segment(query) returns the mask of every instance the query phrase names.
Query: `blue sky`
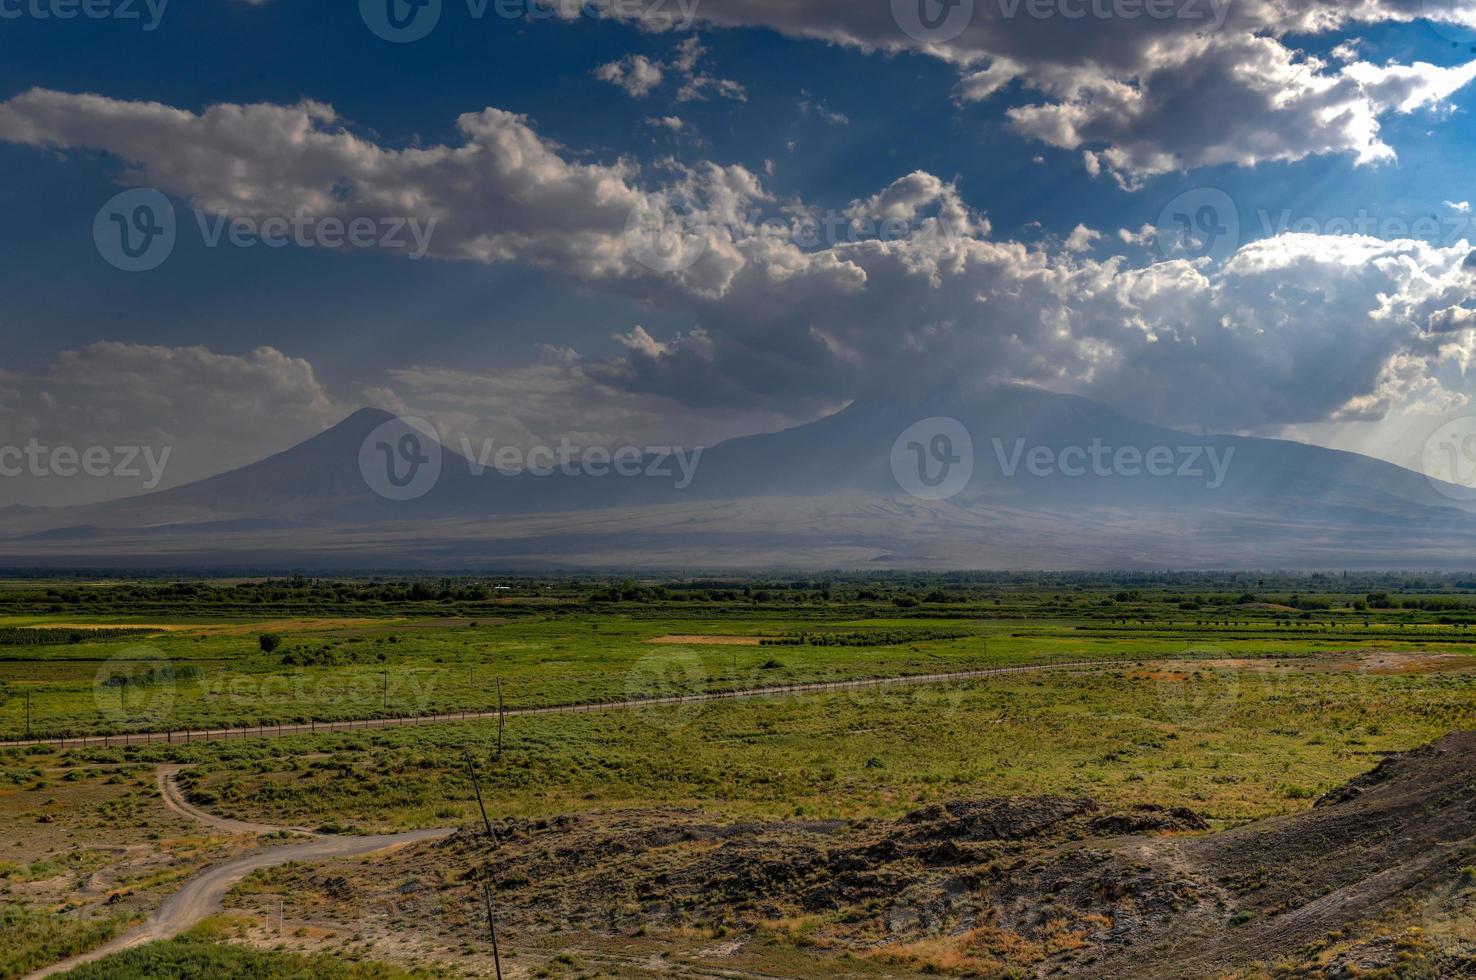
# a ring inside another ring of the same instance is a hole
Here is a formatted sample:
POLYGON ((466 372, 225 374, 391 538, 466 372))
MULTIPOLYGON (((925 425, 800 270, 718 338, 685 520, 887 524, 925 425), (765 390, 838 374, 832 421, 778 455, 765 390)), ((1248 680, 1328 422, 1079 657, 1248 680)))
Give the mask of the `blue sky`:
MULTIPOLYGON (((174 0, 149 32, 138 21, 20 17, 0 20, 0 198, 14 233, 3 238, 6 409, 17 431, 77 440, 79 427, 102 426, 108 438, 159 432, 195 449, 190 477, 250 459, 371 400, 523 441, 572 432, 615 439, 671 428, 699 440, 804 420, 902 380, 925 384, 947 370, 1080 392, 1166 424, 1289 433, 1334 443, 1356 437, 1386 456, 1398 430, 1385 421, 1459 410, 1467 393, 1464 265, 1452 250, 1469 227, 1472 92, 1463 74, 1476 49, 1455 23, 1433 25, 1410 0, 1370 3, 1357 19, 1335 4, 1245 0, 1217 34, 1087 19, 998 20, 996 0, 983 0, 962 36, 922 43, 906 35, 883 2, 705 0, 693 29, 667 30, 657 17, 472 18, 463 0, 450 0, 427 38, 399 45, 375 37, 352 4, 174 0), (404 212, 440 216, 436 249, 419 262, 373 249, 205 247, 193 211, 249 218, 322 206, 319 191, 364 214, 372 174, 353 171, 357 157, 467 144, 458 116, 504 109, 488 139, 530 138, 560 166, 598 168, 575 180, 567 173, 416 173, 404 212), (739 242, 673 274, 589 254, 620 232, 578 197, 612 187, 664 207, 680 184, 713 216, 726 193, 740 210, 773 217, 799 209, 905 214, 909 239, 856 257, 843 246, 800 249, 806 268, 739 242), (174 204, 180 240, 162 267, 138 274, 109 266, 93 243, 93 219, 113 195, 130 186, 158 187, 174 204), (262 135, 293 122, 281 113, 244 141, 178 119, 137 122, 153 103, 196 118, 221 105, 291 108, 307 100, 332 106, 337 117, 309 125, 354 137, 339 175, 262 135), (1224 190, 1240 213, 1237 255, 1168 256, 1141 231, 1196 187, 1224 190), (662 84, 634 93, 599 76, 639 56, 662 68, 662 84), (931 219, 969 244, 944 261, 910 237, 931 219), (507 216, 535 186, 568 235, 542 236, 536 214, 507 216), (1365 215, 1382 227, 1353 257, 1336 223, 1365 215), (117 394, 99 410, 93 372, 128 377, 137 404, 117 394), (202 378, 199 403, 149 386, 178 371, 202 378), (1433 214, 1449 241, 1385 233, 1433 214), (1158 30, 1180 54, 1147 60, 1142 35, 1158 30), (1269 121, 1253 107, 1280 93, 1301 107, 1269 121), (1296 237, 1266 226, 1284 212, 1317 232, 1296 237), (984 96, 968 92, 984 70, 1008 76, 984 96), (1397 330, 1377 297, 1398 296, 1397 330), (708 80, 692 99, 679 92, 694 76, 708 80), (268 394, 242 402, 233 383, 268 394), (1317 31, 1291 23, 1322 11, 1317 31)), ((1460 3, 1439 8, 1446 21, 1473 15, 1460 3)))

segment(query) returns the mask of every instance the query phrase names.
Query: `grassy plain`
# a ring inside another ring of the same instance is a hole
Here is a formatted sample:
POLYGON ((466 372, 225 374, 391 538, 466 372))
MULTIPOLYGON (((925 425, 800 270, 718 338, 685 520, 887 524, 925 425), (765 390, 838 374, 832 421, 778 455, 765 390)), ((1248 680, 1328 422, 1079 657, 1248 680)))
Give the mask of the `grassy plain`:
MULTIPOLYGON (((520 582, 512 596, 464 584, 309 583, 32 585, 0 594, 0 628, 48 626, 77 633, 65 643, 0 645, 0 737, 32 733, 73 735, 493 709, 499 677, 509 708, 755 688, 795 682, 933 674, 998 666, 1092 661, 1097 667, 971 681, 510 719, 499 756, 495 721, 222 742, 120 747, 0 749, 0 830, 10 854, 0 851, 0 922, 18 942, 0 957, 0 979, 97 944, 145 916, 187 874, 248 843, 210 834, 162 807, 151 781, 157 763, 187 764, 182 782, 196 806, 233 817, 352 833, 477 823, 462 751, 473 753, 493 820, 658 810, 706 813, 719 820, 888 821, 938 801, 1029 796, 1089 797, 1105 807, 1189 806, 1217 830, 1308 809, 1319 796, 1395 753, 1476 724, 1476 591, 1457 581, 1138 582, 870 580, 830 583, 721 583, 675 599, 669 583, 520 582), (144 635, 95 637, 85 630, 167 626, 144 635), (281 645, 266 653, 260 635, 278 635, 281 645)), ((248 880, 226 903, 247 926, 212 929, 87 968, 86 978, 184 974, 204 962, 228 975, 395 977, 418 961, 373 965, 396 954, 365 940, 352 963, 255 952, 238 944, 267 945, 260 895, 293 888, 293 876, 248 880)), ((476 974, 483 954, 473 920, 458 912, 456 945, 434 969, 476 974)), ((827 972, 808 946, 771 929, 766 965, 827 972)), ((558 976, 558 940, 525 929, 509 942, 558 976)), ((303 955, 332 954, 336 940, 288 943, 303 955)), ((891 971, 870 960, 856 975, 891 971)), ((632 949, 660 940, 625 936, 632 949)), ((617 939, 584 935, 585 948, 617 939)), ((313 930, 311 908, 295 912, 313 930)))
MULTIPOLYGON (((76 642, 39 646, 0 644, 0 738, 77 735, 409 716, 496 708, 498 679, 509 709, 826 681, 928 674, 1021 664, 1170 656, 1296 657, 1347 650, 1416 649, 1439 653, 1473 650, 1472 616, 1445 609, 1356 609, 1365 597, 1349 593, 1238 596, 1176 589, 1124 590, 905 587, 732 592, 732 599, 613 601, 575 583, 546 583, 509 598, 441 598, 388 601, 306 585, 238 596, 242 586, 176 594, 160 589, 123 601, 106 586, 54 591, 71 601, 51 602, 35 589, 0 595, 0 627, 63 627, 76 642), (160 628, 147 634, 97 639, 75 627, 113 628, 140 624, 160 628), (268 654, 258 644, 262 633, 280 637, 281 645, 268 654)), ((1410 601, 1431 602, 1435 593, 1419 592, 1410 601)))

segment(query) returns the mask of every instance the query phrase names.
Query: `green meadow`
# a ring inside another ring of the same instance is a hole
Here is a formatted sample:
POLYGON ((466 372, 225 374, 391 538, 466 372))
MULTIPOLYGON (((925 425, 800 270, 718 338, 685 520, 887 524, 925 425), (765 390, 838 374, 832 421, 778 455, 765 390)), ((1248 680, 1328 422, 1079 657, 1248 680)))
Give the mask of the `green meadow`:
MULTIPOLYGON (((1476 725, 1476 583, 1439 579, 1131 581, 871 576, 822 582, 693 583, 531 579, 503 589, 467 582, 28 583, 0 588, 0 734, 52 736, 408 716, 496 707, 527 708, 766 688, 796 683, 941 674, 1007 666, 1058 666, 967 680, 875 686, 605 711, 510 716, 501 735, 495 718, 298 736, 116 746, 0 748, 0 829, 18 845, 0 858, 0 914, 18 944, 3 977, 90 947, 141 919, 177 884, 234 845, 163 806, 154 784, 158 764, 182 764, 181 786, 195 807, 241 819, 349 834, 476 824, 480 819, 465 760, 474 759, 491 819, 679 808, 736 819, 887 820, 939 801, 1042 795, 1092 798, 1107 807, 1188 806, 1218 830, 1301 810, 1385 756, 1476 725), (83 896, 82 884, 100 874, 116 886, 83 896)), ((244 934, 221 925, 105 960, 79 976, 401 976, 400 967, 293 953, 259 949, 261 923, 247 914, 244 934)))
POLYGON ((1352 594, 1242 594, 1174 589, 1047 589, 896 582, 842 588, 706 590, 695 600, 663 586, 607 587, 555 580, 506 598, 482 590, 401 586, 404 598, 368 600, 369 585, 348 593, 319 586, 204 586, 182 593, 142 586, 12 590, 0 595, 0 738, 53 737, 398 717, 496 709, 544 707, 761 688, 798 683, 902 677, 1031 664, 1172 657, 1306 657, 1353 650, 1406 649, 1462 653, 1475 638, 1455 597, 1413 592, 1400 608, 1370 608, 1368 597, 1352 594))

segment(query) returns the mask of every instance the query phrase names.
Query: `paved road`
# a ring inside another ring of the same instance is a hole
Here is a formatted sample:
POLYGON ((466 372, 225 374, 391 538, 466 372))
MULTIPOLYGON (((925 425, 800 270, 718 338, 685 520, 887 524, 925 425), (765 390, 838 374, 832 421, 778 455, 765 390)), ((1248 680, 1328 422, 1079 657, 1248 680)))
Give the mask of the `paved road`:
MULTIPOLYGON (((725 700, 734 700, 874 687, 959 682, 1020 673, 1119 666, 1119 662, 1101 660, 982 669, 974 671, 799 684, 679 696, 582 703, 559 706, 507 709, 505 717, 637 709, 725 700)), ((470 711, 362 720, 165 732, 144 732, 118 735, 0 741, 0 748, 51 745, 63 747, 118 746, 286 736, 445 723, 498 718, 497 711, 470 711)))
MULTIPOLYGON (((294 862, 309 862, 365 855, 403 845, 450 836, 454 829, 436 829, 386 835, 355 837, 312 834, 307 842, 265 848, 204 870, 186 882, 141 926, 89 952, 30 974, 25 980, 38 980, 146 943, 173 938, 221 909, 222 900, 234 885, 254 871, 294 862)), ((239 822, 205 813, 186 803, 173 780, 179 767, 162 767, 159 773, 159 786, 167 806, 215 828, 234 833, 275 833, 297 829, 239 822)))

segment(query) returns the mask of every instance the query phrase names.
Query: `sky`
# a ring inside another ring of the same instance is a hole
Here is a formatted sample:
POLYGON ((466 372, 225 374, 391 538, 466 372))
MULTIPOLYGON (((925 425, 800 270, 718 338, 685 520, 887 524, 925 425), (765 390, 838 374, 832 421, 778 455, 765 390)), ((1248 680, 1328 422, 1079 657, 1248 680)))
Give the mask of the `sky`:
MULTIPOLYGON (((166 486, 222 471, 289 447, 367 404, 431 419, 453 445, 458 434, 507 444, 694 445, 810 421, 856 400, 963 379, 1026 383, 1095 398, 1127 414, 1181 429, 1283 435, 1411 463, 1426 432, 1471 408, 1476 322, 1476 192, 1469 172, 1475 146, 1476 0, 480 0, 193 0, 0 0, 0 208, 12 233, 0 238, 0 445, 170 447, 166 486)), ((56 504, 149 490, 147 470, 135 480, 4 480, 0 503, 56 504)))

